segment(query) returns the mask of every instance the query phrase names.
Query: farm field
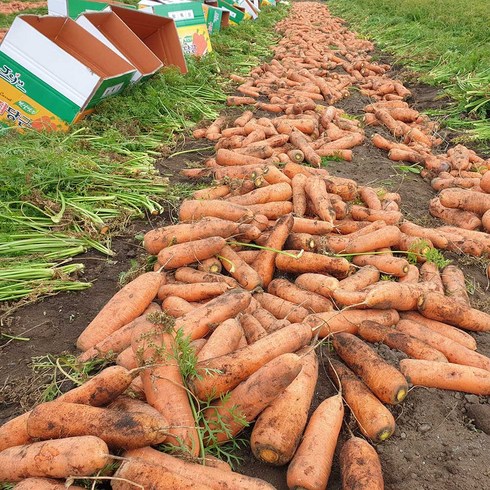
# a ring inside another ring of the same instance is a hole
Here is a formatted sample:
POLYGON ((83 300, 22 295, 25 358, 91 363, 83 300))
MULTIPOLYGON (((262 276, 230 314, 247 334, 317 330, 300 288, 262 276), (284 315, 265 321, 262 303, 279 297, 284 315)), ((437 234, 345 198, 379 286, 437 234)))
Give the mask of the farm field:
MULTIPOLYGON (((265 264, 278 249, 291 250, 290 255, 273 255, 274 279, 294 282, 305 271, 297 268, 299 250, 333 258, 342 270, 325 270, 341 280, 362 267, 363 256, 380 257, 392 252, 412 271, 421 267, 419 298, 433 289, 448 304, 469 300, 473 308, 483 312, 471 325, 450 315, 444 321, 465 328, 480 354, 490 356, 489 244, 484 177, 490 161, 485 139, 490 104, 485 87, 485 38, 489 24, 481 23, 487 12, 459 24, 460 39, 440 8, 426 32, 424 2, 391 15, 388 0, 352 1, 334 0, 325 3, 301 2, 265 9, 258 21, 236 26, 213 38, 214 52, 203 60, 189 61, 189 75, 183 76, 171 70, 102 105, 93 116, 66 133, 1 133, 0 166, 2 208, 0 226, 0 293, 3 297, 0 331, 0 422, 4 422, 79 384, 114 361, 113 355, 100 362, 77 363, 77 338, 119 289, 153 267, 161 267, 171 292, 175 269, 196 262, 189 259, 174 267, 171 254, 149 255, 147 232, 185 220, 183 199, 204 198, 186 220, 195 221, 205 201, 202 189, 214 189, 221 177, 219 199, 245 205, 247 213, 230 219, 260 223, 262 213, 270 219, 254 239, 224 236, 239 251, 273 248, 259 257, 265 264), (304 174, 305 215, 331 221, 328 232, 293 237, 291 213, 300 216, 295 199, 295 171, 304 174), (459 231, 440 228, 452 224, 435 216, 442 200, 461 190, 483 196, 479 211, 452 218, 459 231), (358 230, 367 225, 380 235, 386 227, 399 238, 391 243, 350 250, 348 232, 335 232, 348 224, 358 230), (440 23, 454 42, 450 52, 464 51, 463 41, 475 45, 471 63, 449 58, 427 33, 440 23), (439 273, 449 264, 463 271, 465 293, 444 294, 439 273), (432 230, 446 245, 414 240, 402 249, 399 229, 408 234, 407 222, 432 230), (273 186, 286 186, 286 196, 253 206, 253 194, 273 186), (412 17, 420 36, 403 42, 396 26, 412 17), (290 226, 283 240, 267 241, 276 218, 290 226), (324 194, 313 188, 318 181, 327 183, 331 209, 327 213, 318 203, 324 194), (56 271, 35 281, 28 273, 34 266, 56 271), (230 172, 248 159, 254 164, 237 177, 230 172), (466 34, 481 26, 480 39, 467 40, 466 34), (403 108, 405 121, 386 117, 403 108), (252 118, 246 111, 254 110, 252 122, 236 123, 238 117, 252 118), (305 160, 298 168, 292 161, 299 151, 305 160), (330 17, 326 5, 349 24, 330 17), (318 47, 309 49, 318 30, 318 47), (244 106, 234 97, 250 97, 244 106), (280 211, 270 205, 281 200, 280 211), (380 41, 372 45, 366 38, 380 41)), ((397 424, 392 436, 372 443, 381 462, 385 489, 465 490, 489 487, 490 407, 488 395, 413 386, 402 403, 386 405, 397 424)), ((308 321, 321 338, 313 337, 320 369, 309 413, 338 392, 328 371, 330 358, 341 359, 322 313, 300 299, 284 314, 275 311, 276 318, 288 318, 293 323, 308 321)), ((274 467, 258 461, 249 448, 252 423, 231 446, 213 445, 214 454, 233 463, 237 472, 259 478, 280 490, 286 490, 286 466, 274 467)), ((229 268, 230 250, 210 253, 220 257, 224 275, 234 277, 247 304, 231 315, 242 320, 270 307, 268 298, 229 268)), ((342 489, 339 448, 352 434, 370 440, 347 406, 327 488, 342 489)), ((363 312, 367 291, 354 302, 332 292, 322 297, 325 309, 363 312)), ((370 345, 388 364, 398 367, 407 356, 379 341, 370 345)), ((396 286, 405 275, 378 266, 377 287, 396 286)), ((22 2, 0 3, 0 29, 7 26, 22 2)), ((107 482, 77 478, 76 483, 86 488, 111 488, 107 482)), ((418 306, 401 307, 396 293, 390 310, 395 315, 418 306)), ((251 262, 263 274, 257 284, 267 291, 261 265, 251 262)), ((193 364, 187 344, 183 343, 186 360, 193 364)), ((464 355, 456 353, 454 362, 465 364, 464 355)), ((488 357, 476 360, 489 370, 488 357)), ((191 381, 196 368, 187 366, 191 381)), ((461 319, 471 310, 465 303, 461 319)), ((308 289, 306 277, 300 288, 308 289)))

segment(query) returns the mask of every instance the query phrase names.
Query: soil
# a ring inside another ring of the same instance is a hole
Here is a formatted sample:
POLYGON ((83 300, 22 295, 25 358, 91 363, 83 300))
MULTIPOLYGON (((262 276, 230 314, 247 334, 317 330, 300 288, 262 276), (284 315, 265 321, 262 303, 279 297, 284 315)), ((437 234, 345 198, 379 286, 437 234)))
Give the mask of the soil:
MULTIPOLYGON (((488 463, 490 454, 490 408, 488 398, 441 390, 414 388, 400 406, 390 407, 396 419, 397 429, 391 438, 376 447, 381 460, 387 490, 489 490, 490 467, 488 463)), ((134 222, 123 236, 113 239, 115 256, 109 259, 93 251, 76 258, 86 265, 84 280, 94 280, 92 288, 84 292, 60 294, 21 308, 3 320, 2 330, 12 335, 30 338, 25 341, 6 341, 0 347, 0 423, 28 409, 40 396, 40 379, 31 369, 31 359, 36 356, 75 352, 74 344, 78 335, 106 302, 117 291, 119 274, 129 269, 132 260, 146 257, 139 241, 134 238, 137 233, 169 222, 175 215, 171 209, 163 216, 152 220, 134 222)), ((387 158, 385 153, 373 147, 368 140, 374 130, 367 128, 366 144, 354 149, 353 162, 331 162, 328 168, 333 175, 349 177, 360 183, 383 187, 401 194, 405 216, 421 224, 437 223, 427 212, 428 201, 435 194, 429 184, 418 175, 402 170, 387 158)), ((455 256, 449 257, 462 267, 474 289, 473 304, 489 312, 488 284, 481 260, 455 256)), ((248 475, 259 477, 271 483, 279 490, 286 490, 285 468, 273 468, 257 462, 246 448, 240 452, 244 462, 237 470, 248 475)), ((177 174, 179 169, 196 165, 212 153, 205 150, 159 160, 157 168, 175 184, 184 181, 177 174)), ((399 75, 414 95, 413 103, 417 109, 439 106, 434 88, 406 80, 400 71, 399 75)), ((330 354, 325 347, 321 353, 320 374, 312 410, 325 398, 334 394, 335 390, 326 376, 324 357, 330 354)), ((362 116, 362 107, 371 101, 354 91, 351 96, 336 104, 352 116, 362 116)), ((474 334, 481 354, 490 355, 490 334, 474 334)), ((388 361, 395 364, 404 356, 380 344, 377 351, 388 361)), ((210 145, 205 141, 182 141, 176 151, 194 150, 210 145)), ((336 454, 328 489, 336 490, 341 488, 336 454)), ((354 433, 359 434, 351 417, 348 426, 354 433)), ((346 438, 349 431, 344 427, 341 437, 346 438)))
POLYGON ((16 1, 12 2, 4 2, 0 3, 0 14, 10 14, 20 12, 24 10, 35 8, 42 8, 47 6, 47 2, 27 2, 16 1))

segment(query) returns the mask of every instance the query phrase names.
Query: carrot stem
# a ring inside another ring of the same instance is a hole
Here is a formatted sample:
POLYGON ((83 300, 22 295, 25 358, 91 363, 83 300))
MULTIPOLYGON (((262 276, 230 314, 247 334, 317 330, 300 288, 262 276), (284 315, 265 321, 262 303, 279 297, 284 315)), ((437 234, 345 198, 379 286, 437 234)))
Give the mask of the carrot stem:
POLYGON ((247 243, 232 241, 227 244, 232 245, 242 246, 260 249, 262 250, 266 250, 278 253, 295 259, 299 259, 303 254, 304 250, 303 249, 297 254, 291 254, 291 253, 276 249, 265 246, 256 245, 256 244, 247 243))

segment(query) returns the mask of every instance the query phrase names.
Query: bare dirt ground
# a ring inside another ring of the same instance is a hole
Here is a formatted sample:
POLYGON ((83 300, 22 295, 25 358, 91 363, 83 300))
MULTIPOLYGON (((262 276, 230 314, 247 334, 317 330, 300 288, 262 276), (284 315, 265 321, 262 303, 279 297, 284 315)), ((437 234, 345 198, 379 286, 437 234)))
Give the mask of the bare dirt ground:
MULTIPOLYGON (((490 489, 490 406, 487 398, 434 389, 414 388, 401 406, 391 407, 397 422, 397 429, 390 439, 376 447, 382 462, 386 488, 390 490, 482 490, 490 489)), ((5 320, 3 328, 13 335, 28 337, 29 341, 9 341, 0 346, 0 423, 29 408, 39 395, 39 379, 34 375, 30 366, 32 357, 46 354, 75 353, 74 342, 83 329, 110 297, 118 290, 118 275, 129 268, 131 260, 145 254, 135 237, 136 233, 168 222, 170 212, 165 218, 134 223, 124 236, 114 240, 115 257, 110 260, 96 253, 87 253, 79 259, 86 264, 85 279, 95 281, 92 289, 79 293, 63 293, 18 310, 5 320)), ((385 153, 373 147, 366 137, 366 144, 355 148, 353 162, 332 162, 328 169, 332 174, 352 178, 362 184, 385 187, 401 194, 404 214, 414 221, 425 225, 437 222, 428 215, 427 205, 434 192, 428 183, 419 176, 401 171, 387 158, 385 153)), ((462 267, 474 291, 472 303, 489 312, 488 284, 480 261, 454 255, 449 257, 462 267)), ((257 462, 245 448, 242 452, 244 462, 237 470, 246 474, 259 477, 271 483, 281 490, 286 489, 284 468, 271 468, 257 462)), ((440 105, 433 88, 404 82, 414 95, 412 103, 419 110, 440 105)), ((165 174, 175 175, 179 168, 202 160, 204 154, 192 153, 183 158, 159 161, 158 168, 165 174)), ((320 361, 320 377, 312 409, 335 392, 320 361)), ((354 92, 352 96, 336 104, 352 115, 361 115, 363 106, 370 101, 354 92)), ((490 334, 475 334, 480 352, 490 356, 490 334)), ((377 352, 394 364, 404 356, 382 345, 377 352)), ((333 490, 340 489, 339 470, 336 458, 328 487, 333 490)), ((350 419, 349 428, 357 434, 354 421, 350 419)), ((348 430, 344 427, 341 438, 348 437, 348 430)), ((325 347, 322 355, 331 355, 325 347)), ((452 135, 443 134, 449 140, 452 135)))

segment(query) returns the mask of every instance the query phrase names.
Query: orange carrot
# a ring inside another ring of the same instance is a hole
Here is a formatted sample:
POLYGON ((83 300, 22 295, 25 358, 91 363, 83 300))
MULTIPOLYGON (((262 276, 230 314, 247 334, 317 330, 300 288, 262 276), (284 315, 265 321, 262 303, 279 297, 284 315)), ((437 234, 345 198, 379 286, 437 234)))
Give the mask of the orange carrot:
POLYGON ((199 262, 197 266, 198 270, 203 272, 215 274, 219 274, 221 272, 222 268, 221 262, 216 257, 212 257, 212 258, 205 259, 200 261, 199 262))
POLYGON ((361 220, 372 221, 381 220, 385 221, 388 225, 395 225, 399 223, 403 218, 402 213, 398 211, 394 211, 378 210, 366 208, 358 205, 353 205, 351 208, 351 215, 354 220, 361 220))
POLYGON ((471 230, 478 229, 481 225, 481 221, 476 214, 458 209, 454 209, 443 206, 439 198, 436 197, 430 200, 429 205, 429 211, 432 216, 439 218, 445 222, 452 225, 471 230))
POLYGON ((307 178, 304 174, 298 174, 293 177, 292 182, 292 193, 293 209, 295 216, 303 217, 306 211, 307 203, 305 189, 307 178))
MULTIPOLYGON (((226 246, 221 249, 219 257, 224 267, 243 288, 251 291, 260 286, 262 286, 262 280, 256 270, 254 269, 243 260, 240 255, 235 252, 230 246, 226 246)), ((255 261, 255 254, 254 259, 255 261)))
POLYGON ((174 269, 191 264, 195 262, 209 258, 219 253, 226 244, 225 238, 214 236, 212 237, 178 244, 162 249, 158 254, 158 262, 166 269, 174 269))
POLYGON ((481 216, 490 208, 490 195, 482 193, 476 193, 470 190, 456 189, 444 189, 439 195, 441 204, 446 207, 452 208, 456 208, 471 212, 481 216))
POLYGON ((140 365, 146 367, 140 374, 147 402, 164 416, 168 423, 167 433, 169 442, 186 450, 195 457, 199 452, 198 436, 193 415, 177 358, 175 341, 171 333, 173 323, 162 318, 162 324, 143 327, 134 332, 132 340, 133 351, 140 365))
POLYGON ((243 113, 243 114, 234 121, 234 125, 237 126, 244 127, 253 117, 253 112, 248 110, 244 112, 243 113))
POLYGON ((229 198, 228 201, 244 206, 247 206, 251 204, 260 204, 278 201, 286 201, 292 198, 292 187, 287 183, 278 183, 268 186, 259 188, 246 194, 229 198))
POLYGON ((164 248, 181 243, 217 236, 227 238, 238 233, 238 223, 217 218, 204 218, 195 223, 187 223, 168 226, 149 231, 145 235, 143 245, 149 254, 156 255, 164 248))
POLYGON ((148 272, 139 276, 125 286, 111 298, 80 335, 77 340, 77 347, 81 350, 87 350, 124 325, 135 319, 143 313, 155 297, 162 280, 162 275, 157 272, 148 272))
POLYGON ((385 281, 374 286, 367 294, 364 302, 369 308, 384 309, 395 309, 399 311, 403 311, 416 310, 420 296, 426 291, 435 289, 435 285, 431 283, 420 283, 416 284, 385 281))
POLYGON ((235 316, 249 305, 252 296, 246 291, 235 289, 215 298, 203 305, 178 318, 175 323, 175 330, 182 328, 184 335, 188 336, 193 340, 204 337, 213 326, 235 316))
POLYGON ((300 440, 307 421, 308 413, 315 390, 318 374, 318 359, 313 349, 306 348, 300 351, 302 368, 300 372, 290 385, 262 412, 255 423, 251 436, 250 443, 254 456, 261 461, 276 466, 284 465, 292 459, 300 440))
POLYGON ((418 283, 420 275, 419 270, 415 265, 410 264, 409 269, 406 275, 402 277, 398 278, 398 282, 403 283, 418 283))
POLYGON ((31 477, 66 478, 73 476, 90 476, 105 467, 110 461, 109 451, 106 443, 96 436, 81 436, 40 442, 8 448, 0 452, 0 482, 16 482, 31 477))
POLYGON ((331 274, 341 278, 347 276, 350 269, 350 263, 345 258, 336 258, 309 252, 305 252, 298 257, 299 251, 295 250, 286 250, 287 254, 294 254, 296 258, 291 257, 290 255, 278 254, 276 258, 276 268, 284 272, 303 273, 310 272, 331 274))
POLYGON ((422 359, 441 362, 447 362, 447 358, 439 351, 428 344, 422 341, 417 338, 403 332, 394 330, 393 328, 384 326, 375 322, 367 320, 361 323, 358 328, 359 335, 364 339, 372 343, 379 342, 383 343, 392 349, 396 349, 406 354, 410 357, 418 359, 422 359))
POLYGON ((191 284, 196 283, 210 282, 211 283, 218 283, 222 282, 226 284, 231 287, 236 287, 238 286, 237 282, 233 279, 223 275, 219 274, 208 273, 188 267, 182 267, 175 271, 175 280, 191 284))
POLYGON ((418 307, 421 314, 426 317, 435 320, 451 324, 467 330, 478 331, 490 331, 490 315, 479 310, 466 307, 459 302, 449 301, 447 297, 436 292, 427 292, 422 295, 418 307))
POLYGON ((374 231, 370 233, 363 234, 353 239, 350 239, 344 250, 344 253, 349 254, 353 254, 371 251, 378 249, 395 245, 400 241, 400 233, 398 226, 387 226, 379 230, 374 231))
POLYGON ((243 330, 237 320, 231 318, 225 321, 215 328, 204 346, 202 347, 197 356, 197 360, 200 361, 227 354, 237 349, 240 340, 243 334, 243 330))
POLYGON ((359 195, 362 200, 368 208, 378 210, 382 209, 381 202, 375 190, 370 187, 363 186, 359 188, 359 195))
POLYGON ((367 265, 371 265, 377 268, 382 273, 389 274, 398 277, 402 277, 407 274, 409 267, 408 261, 404 259, 384 254, 378 255, 362 255, 354 256, 352 261, 355 265, 363 267, 367 265))
POLYGON ((293 128, 290 135, 290 141, 292 145, 293 145, 302 152, 306 161, 312 165, 320 168, 321 162, 321 158, 310 145, 308 141, 305 137, 303 133, 294 128, 293 128))
POLYGON ((342 390, 342 395, 347 405, 354 416, 361 432, 375 442, 380 442, 385 440, 391 436, 395 429, 395 421, 391 413, 376 397, 368 388, 352 371, 339 361, 329 358, 328 361, 328 371, 330 379, 342 390))
POLYGON ((119 353, 119 354, 116 358, 116 364, 130 371, 138 367, 138 362, 134 353, 133 352, 131 347, 128 347, 119 353))
POLYGON ((312 335, 311 328, 304 324, 291 324, 260 339, 248 346, 226 355, 200 362, 196 365, 197 376, 191 378, 189 382, 192 390, 199 399, 206 399, 210 396, 218 397, 235 387, 269 361, 284 353, 294 352, 307 344, 311 339, 312 335))
POLYGON ((467 306, 470 307, 470 303, 466 287, 465 279, 463 271, 455 265, 447 265, 443 270, 441 276, 445 294, 467 306))
POLYGON ((300 322, 304 320, 309 313, 308 310, 291 302, 268 293, 255 293, 254 297, 261 305, 265 309, 272 313, 276 318, 281 319, 286 318, 292 322, 300 322))
POLYGON ((201 283, 195 283, 189 284, 183 283, 174 283, 161 286, 158 292, 158 299, 163 300, 169 296, 177 296, 190 302, 194 302, 209 299, 220 295, 231 289, 229 285, 224 282, 216 282, 212 283, 208 282, 203 282, 201 283))
POLYGON ((400 369, 412 385, 473 393, 479 395, 490 395, 490 373, 486 370, 474 367, 450 363, 441 363, 424 360, 404 359, 400 361, 400 369))
POLYGON ((247 341, 247 344, 251 344, 254 342, 267 335, 267 332, 258 319, 255 318, 252 314, 248 313, 243 313, 239 318, 241 327, 247 341))
POLYGON ((297 149, 298 150, 289 150, 287 154, 291 160, 292 161, 296 163, 302 163, 304 160, 305 156, 303 152, 301 150, 297 149))
POLYGON ((399 321, 399 313, 395 310, 371 310, 367 309, 363 310, 346 310, 340 311, 336 311, 313 314, 309 316, 303 321, 312 327, 318 334, 320 338, 326 337, 332 333, 341 332, 346 332, 356 334, 358 330, 358 326, 365 320, 370 320, 387 326, 391 326, 395 324, 399 321))
POLYGON ((400 226, 400 230, 404 233, 413 236, 428 240, 433 243, 435 247, 442 249, 446 249, 448 245, 448 240, 442 236, 435 229, 429 228, 424 228, 415 224, 405 220, 400 226))
POLYGON ((251 212, 256 213, 260 213, 266 216, 270 219, 277 219, 284 215, 293 212, 293 206, 291 202, 287 201, 277 201, 275 202, 269 202, 261 204, 257 204, 247 205, 247 207, 251 212))
POLYGON ((193 222, 207 216, 212 216, 233 221, 250 222, 254 216, 246 207, 220 200, 185 200, 181 205, 179 209, 179 219, 183 222, 193 222))
POLYGON ((355 373, 359 375, 375 395, 382 401, 393 405, 401 402, 406 396, 408 392, 408 386, 406 381, 402 374, 395 368, 388 364, 365 343, 352 334, 343 332, 344 333, 336 333, 333 337, 333 345, 337 353, 355 373))
POLYGON ((339 282, 339 288, 340 288, 346 291, 358 291, 362 290, 368 286, 375 283, 379 281, 380 274, 379 270, 375 267, 371 265, 367 265, 360 268, 358 271, 344 279, 339 282))
POLYGON ((314 235, 322 235, 330 232, 334 228, 331 222, 310 219, 298 217, 295 217, 292 232, 299 233, 308 233, 314 235))
POLYGON ((295 353, 285 353, 268 362, 252 374, 229 393, 227 398, 214 402, 213 406, 205 410, 204 415, 207 427, 214 431, 219 428, 218 419, 226 424, 227 430, 222 432, 214 433, 214 438, 219 442, 225 442, 233 437, 243 430, 244 426, 243 420, 248 423, 254 420, 260 412, 284 391, 298 375, 302 367, 300 359, 295 353))
POLYGON ((305 192, 316 214, 321 220, 332 223, 335 218, 336 217, 323 180, 317 177, 310 177, 306 179, 305 188, 305 192))
MULTIPOLYGON (((15 486, 15 490, 65 490, 67 487, 64 481, 62 484, 59 480, 50 479, 33 477, 25 479, 20 482, 15 486)), ((69 488, 72 490, 83 490, 83 487, 78 486, 74 485, 70 485, 69 488)))
POLYGON ((339 456, 343 490, 384 490, 384 484, 381 464, 376 451, 369 443, 362 439, 357 437, 351 437, 342 447, 339 456))
MULTIPOLYGON (((169 471, 180 476, 190 482, 207 485, 211 488, 242 490, 273 490, 272 486, 264 481, 227 470, 222 469, 222 462, 220 462, 220 467, 215 467, 210 464, 209 456, 207 456, 205 465, 198 464, 178 458, 166 453, 148 447, 126 452, 124 456, 131 459, 137 459, 163 467, 169 471)), ((152 480, 149 484, 153 484, 152 480)))
POLYGON ((118 448, 135 448, 162 443, 166 439, 167 421, 163 415, 157 414, 150 414, 138 412, 127 412, 78 404, 55 401, 40 404, 33 409, 27 421, 28 432, 30 437, 43 440, 64 437, 73 437, 91 435, 96 435, 111 447, 118 448))
POLYGON ((326 488, 331 471, 334 454, 344 415, 344 409, 341 393, 324 400, 313 413, 306 428, 302 441, 295 454, 288 468, 287 475, 287 483, 289 488, 319 489, 326 488), (316 459, 316 465, 311 465, 312 459, 316 459))
POLYGON ((271 294, 301 306, 312 312, 320 312, 331 311, 333 307, 332 303, 327 299, 325 297, 310 291, 306 291, 285 279, 274 279, 269 285, 267 290, 271 294))
POLYGON ((430 289, 444 294, 444 289, 441 277, 438 266, 432 262, 425 262, 420 268, 420 281, 429 283, 434 287, 430 289))
POLYGON ((339 281, 335 278, 331 276, 323 274, 306 273, 298 276, 295 281, 296 286, 308 291, 318 294, 327 298, 331 297, 335 289, 339 287, 339 281))
POLYGON ((229 106, 233 106, 248 105, 255 104, 256 100, 252 97, 248 97, 244 96, 243 97, 237 96, 228 96, 226 100, 226 105, 229 106))
POLYGON ((452 340, 418 323, 404 319, 397 323, 395 328, 400 331, 417 338, 443 353, 449 361, 449 362, 477 367, 483 369, 490 370, 490 358, 471 350, 452 340))
POLYGON ((288 214, 279 218, 271 231, 270 235, 265 244, 265 249, 261 250, 252 264, 251 267, 256 270, 260 277, 263 287, 267 287, 273 277, 275 269, 275 259, 278 253, 274 250, 281 250, 293 226, 294 220, 292 214, 288 214))
POLYGON ((219 185, 203 189, 195 191, 192 195, 193 199, 218 199, 224 197, 229 194, 231 189, 229 185, 219 185))

